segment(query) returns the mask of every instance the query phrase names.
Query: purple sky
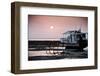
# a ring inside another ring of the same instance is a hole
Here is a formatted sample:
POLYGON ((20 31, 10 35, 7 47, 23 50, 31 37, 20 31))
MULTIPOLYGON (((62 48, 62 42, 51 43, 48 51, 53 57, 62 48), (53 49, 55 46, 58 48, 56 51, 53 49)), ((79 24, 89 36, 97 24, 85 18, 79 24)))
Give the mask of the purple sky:
POLYGON ((62 37, 62 33, 72 30, 77 30, 81 27, 82 32, 87 32, 88 30, 87 25, 88 27, 88 18, 86 17, 75 17, 61 16, 49 16, 35 15, 29 15, 28 18, 28 37, 29 41, 31 39, 60 39, 58 38, 62 37))

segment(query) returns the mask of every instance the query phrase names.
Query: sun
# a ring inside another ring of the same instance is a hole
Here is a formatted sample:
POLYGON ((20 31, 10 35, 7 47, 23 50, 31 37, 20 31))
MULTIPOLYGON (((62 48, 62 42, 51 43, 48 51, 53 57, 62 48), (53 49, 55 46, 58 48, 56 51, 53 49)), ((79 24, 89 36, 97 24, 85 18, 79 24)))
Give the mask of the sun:
POLYGON ((54 26, 50 26, 50 29, 54 29, 54 26))

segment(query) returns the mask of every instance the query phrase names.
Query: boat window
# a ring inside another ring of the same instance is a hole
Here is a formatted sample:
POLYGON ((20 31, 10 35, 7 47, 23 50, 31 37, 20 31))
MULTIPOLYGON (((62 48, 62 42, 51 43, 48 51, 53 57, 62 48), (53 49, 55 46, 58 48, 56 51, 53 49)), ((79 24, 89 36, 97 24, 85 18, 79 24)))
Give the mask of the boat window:
POLYGON ((68 38, 70 35, 71 34, 64 34, 64 38, 68 38))

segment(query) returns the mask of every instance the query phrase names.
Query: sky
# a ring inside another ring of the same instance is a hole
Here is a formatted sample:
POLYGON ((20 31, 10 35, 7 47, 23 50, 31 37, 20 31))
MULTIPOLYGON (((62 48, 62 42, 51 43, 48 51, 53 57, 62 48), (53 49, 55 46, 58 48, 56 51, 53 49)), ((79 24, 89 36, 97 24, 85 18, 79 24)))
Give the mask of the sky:
POLYGON ((69 31, 75 30, 79 30, 81 28, 82 33, 83 32, 87 32, 88 30, 88 18, 86 17, 78 17, 64 16, 56 16, 42 15, 28 15, 28 40, 57 40, 61 38, 62 36, 63 38, 63 33, 69 31))

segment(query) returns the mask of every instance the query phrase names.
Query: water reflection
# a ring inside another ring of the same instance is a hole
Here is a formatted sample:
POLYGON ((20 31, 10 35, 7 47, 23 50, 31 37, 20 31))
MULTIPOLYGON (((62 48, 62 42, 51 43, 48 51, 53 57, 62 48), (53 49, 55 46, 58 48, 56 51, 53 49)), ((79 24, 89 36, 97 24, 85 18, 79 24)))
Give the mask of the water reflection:
POLYGON ((28 52, 28 57, 29 55, 28 59, 31 60, 49 60, 62 59, 68 58, 69 59, 81 59, 88 58, 88 50, 87 49, 83 50, 75 49, 68 49, 64 50, 35 50, 31 51, 33 50, 29 51, 28 52))

